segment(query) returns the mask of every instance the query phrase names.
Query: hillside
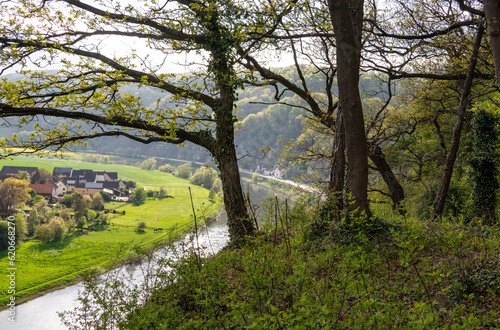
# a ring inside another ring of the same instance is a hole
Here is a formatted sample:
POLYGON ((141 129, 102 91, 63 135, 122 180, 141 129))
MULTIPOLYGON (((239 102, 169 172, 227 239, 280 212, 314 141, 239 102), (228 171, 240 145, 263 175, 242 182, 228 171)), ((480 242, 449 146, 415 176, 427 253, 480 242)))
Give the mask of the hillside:
MULTIPOLYGON (((199 258, 197 250, 182 251, 188 256, 177 261, 159 260, 170 269, 167 273, 160 270, 161 279, 151 273, 147 283, 156 284, 153 289, 146 285, 127 291, 129 300, 148 299, 139 309, 136 305, 125 306, 126 314, 117 315, 123 312, 124 302, 105 299, 104 292, 90 280, 86 295, 96 306, 87 312, 66 313, 65 319, 73 325, 82 325, 90 320, 95 323, 132 329, 232 329, 388 329, 492 329, 500 327, 500 267, 498 256, 500 252, 499 231, 498 227, 485 227, 478 223, 424 222, 409 218, 395 216, 389 211, 379 208, 377 213, 386 217, 368 224, 365 219, 354 219, 352 223, 323 221, 316 206, 300 203, 291 210, 281 203, 279 216, 275 216, 273 200, 262 205, 264 211, 260 230, 243 249, 227 248, 216 255, 199 258), (101 309, 107 312, 99 317, 93 317, 101 309)), ((121 289, 117 286, 113 293, 107 292, 105 296, 122 297, 121 289)))
MULTIPOLYGON (((134 181, 150 190, 163 186, 168 194, 168 198, 151 197, 140 203, 108 202, 104 204, 104 210, 98 213, 104 214, 104 225, 90 225, 90 221, 79 230, 73 224, 66 235, 59 240, 51 240, 46 242, 32 236, 25 242, 19 245, 15 251, 15 265, 19 271, 16 278, 16 298, 19 303, 41 292, 70 284, 92 270, 101 271, 120 263, 138 260, 138 251, 153 249, 159 245, 171 242, 194 226, 192 202, 196 210, 196 214, 201 221, 220 212, 221 202, 218 197, 214 199, 209 198, 210 191, 171 174, 122 165, 91 163, 75 160, 40 159, 29 157, 11 160, 0 160, 0 169, 4 166, 28 166, 48 169, 52 173, 53 167, 71 167, 75 169, 90 169, 118 173, 119 178, 134 181), (145 226, 143 230, 136 230, 142 221, 145 226)), ((3 307, 7 307, 6 303, 10 296, 8 293, 9 251, 3 248, 0 252, 0 288, 0 301, 3 307)), ((60 212, 57 204, 52 210, 45 206, 46 212, 60 212)), ((25 206, 26 213, 32 213, 32 207, 25 206)))

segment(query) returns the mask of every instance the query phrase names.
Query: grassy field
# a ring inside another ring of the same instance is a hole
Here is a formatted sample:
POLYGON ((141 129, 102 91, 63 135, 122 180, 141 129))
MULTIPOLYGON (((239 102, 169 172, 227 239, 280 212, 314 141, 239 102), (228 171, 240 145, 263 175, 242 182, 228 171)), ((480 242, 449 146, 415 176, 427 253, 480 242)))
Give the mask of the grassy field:
MULTIPOLYGON (((107 209, 119 211, 115 214, 110 213, 112 225, 105 230, 86 233, 82 235, 72 235, 59 242, 46 243, 36 240, 24 243, 16 249, 16 290, 18 299, 74 280, 93 267, 107 267, 117 260, 117 256, 134 256, 133 246, 154 246, 170 238, 170 228, 176 228, 177 233, 187 231, 193 223, 192 210, 188 187, 191 187, 196 214, 199 217, 220 210, 221 200, 212 202, 208 200, 209 191, 201 187, 191 185, 188 181, 180 179, 170 174, 154 171, 148 171, 124 165, 92 163, 75 160, 67 160, 28 158, 23 157, 15 160, 0 160, 0 168, 4 166, 27 166, 42 167, 52 171, 53 167, 70 167, 77 169, 105 170, 111 172, 118 172, 119 178, 136 181, 138 185, 149 187, 166 186, 168 193, 174 198, 149 199, 141 205, 137 206, 131 204, 114 202, 105 204, 107 209), (133 231, 139 221, 144 221, 148 227, 142 233, 133 231), (163 231, 153 232, 158 228, 163 228, 163 231), (126 215, 119 215, 123 210, 126 215)), ((7 300, 8 279, 8 267, 7 251, 1 251, 0 256, 0 305, 3 309, 7 300)))

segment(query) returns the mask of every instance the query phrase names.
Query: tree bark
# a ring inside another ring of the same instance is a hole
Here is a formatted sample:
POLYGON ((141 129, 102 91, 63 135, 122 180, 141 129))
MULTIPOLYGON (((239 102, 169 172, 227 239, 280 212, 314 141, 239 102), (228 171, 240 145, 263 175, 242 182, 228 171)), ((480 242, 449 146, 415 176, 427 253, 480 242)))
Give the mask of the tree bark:
POLYGON ((484 9, 487 25, 487 29, 489 37, 495 68, 495 72, 497 80, 497 85, 499 84, 500 74, 500 2, 497 0, 484 0, 484 9))
POLYGON ((216 159, 218 164, 224 197, 224 204, 228 219, 228 227, 231 243, 238 244, 245 236, 253 234, 254 228, 247 211, 241 185, 240 176, 237 164, 237 159, 234 147, 224 146, 219 148, 216 159))
POLYGON ((466 112, 467 104, 472 85, 475 67, 477 62, 478 53, 480 46, 484 30, 484 24, 480 23, 476 37, 474 47, 469 66, 465 82, 463 87, 460 101, 455 124, 453 130, 451 144, 445 162, 439 188, 433 206, 433 214, 434 218, 439 217, 442 215, 453 172, 456 157, 460 143, 461 133, 466 112))
POLYGON ((224 198, 224 203, 228 219, 228 227, 231 243, 238 246, 246 235, 252 235, 254 231, 254 227, 250 219, 245 203, 237 161, 236 151, 234 139, 234 123, 233 112, 235 97, 235 93, 228 77, 233 77, 232 70, 224 59, 225 55, 223 51, 214 50, 212 54, 221 56, 213 64, 217 66, 215 71, 217 84, 220 92, 220 98, 213 109, 216 120, 216 137, 211 151, 217 162, 220 173, 224 198))
POLYGON ((370 214, 367 194, 368 180, 368 160, 367 143, 364 128, 364 119, 359 89, 359 77, 361 50, 361 41, 364 0, 328 0, 328 4, 331 20, 337 43, 337 77, 339 92, 339 104, 342 110, 345 133, 346 148, 348 160, 349 176, 347 183, 348 190, 354 198, 354 202, 351 206, 351 210, 356 210, 355 215, 360 215, 363 211, 370 214))
POLYGON ((328 191, 328 197, 334 199, 334 208, 333 212, 338 215, 344 208, 343 198, 345 175, 345 132, 344 128, 341 108, 339 107, 336 119, 335 128, 332 163, 328 191))
POLYGON ((402 203, 405 197, 404 194, 404 189, 397 179, 388 163, 387 162, 383 153, 380 147, 371 143, 369 146, 369 156, 371 160, 375 166, 377 170, 381 175, 384 181, 388 187, 391 195, 392 205, 393 210, 397 210, 400 214, 404 215, 406 212, 402 203))

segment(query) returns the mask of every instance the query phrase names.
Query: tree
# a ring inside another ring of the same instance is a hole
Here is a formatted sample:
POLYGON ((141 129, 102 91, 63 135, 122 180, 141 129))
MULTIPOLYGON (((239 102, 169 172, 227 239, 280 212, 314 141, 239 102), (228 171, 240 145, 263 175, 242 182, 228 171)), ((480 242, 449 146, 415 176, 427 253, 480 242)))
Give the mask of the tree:
POLYGON ((44 199, 40 199, 33 207, 34 208, 31 209, 36 211, 38 216, 38 222, 41 224, 48 223, 53 216, 54 214, 53 210, 48 206, 48 202, 44 199))
POLYGON ((89 221, 93 221, 96 217, 96 212, 90 209, 87 212, 87 218, 89 221))
MULTIPOLYGON (((500 74, 500 3, 495 0, 484 0, 484 14, 486 18, 490 43, 495 67, 495 71, 497 80, 497 85, 499 84, 500 74)), ((466 9, 479 15, 482 15, 483 13, 470 7, 466 9)), ((464 7, 464 0, 460 0, 461 7, 464 7)))
POLYGON ((217 194, 216 193, 214 190, 210 190, 209 195, 209 200, 215 200, 217 198, 217 194))
POLYGON ((140 203, 141 202, 146 200, 147 196, 147 194, 144 188, 142 187, 137 187, 134 193, 134 200, 140 203))
POLYGON ((490 225, 495 223, 497 219, 497 191, 499 187, 498 176, 498 158, 499 154, 498 149, 499 137, 500 137, 498 125, 499 121, 499 116, 483 109, 479 109, 475 113, 473 121, 472 152, 470 163, 472 169, 471 174, 473 186, 472 189, 473 211, 476 216, 483 217, 485 223, 490 225))
POLYGON ((36 237, 41 240, 45 243, 52 241, 54 238, 54 233, 52 229, 50 228, 49 224, 43 224, 38 226, 36 231, 35 236, 36 237))
POLYGON ((81 232, 83 229, 83 228, 87 222, 87 220, 86 216, 82 216, 80 217, 75 219, 76 221, 76 228, 79 228, 81 232))
POLYGON ((78 222, 80 218, 84 217, 84 215, 86 212, 88 206, 84 195, 77 191, 72 194, 72 199, 73 199, 72 203, 72 207, 75 213, 75 218, 77 222, 78 222))
POLYGON ((16 244, 21 244, 26 238, 27 233, 27 229, 26 218, 24 212, 19 212, 14 215, 15 219, 16 231, 16 244))
POLYGON ((35 205, 41 201, 43 198, 44 200, 44 197, 40 195, 36 195, 34 196, 32 201, 33 205, 35 205))
POLYGON ((192 165, 189 163, 188 163, 178 166, 175 172, 175 175, 181 178, 186 179, 190 178, 192 174, 192 165))
POLYGON ((27 181, 29 182, 30 180, 30 176, 28 172, 24 171, 18 171, 18 179, 22 180, 27 181))
POLYGON ((95 193, 92 197, 92 199, 91 208, 99 211, 104 209, 104 199, 101 193, 99 192, 100 193, 95 193))
POLYGON ((158 169, 159 171, 167 173, 173 173, 176 169, 175 167, 169 164, 167 164, 160 166, 158 169))
POLYGON ((145 160, 140 164, 140 168, 142 169, 149 170, 154 170, 156 167, 156 159, 152 158, 149 158, 145 160))
POLYGON ((52 232, 52 240, 56 241, 62 239, 66 231, 66 228, 64 222, 61 218, 57 217, 53 217, 55 218, 52 218, 48 225, 48 226, 52 232))
POLYGON ((368 186, 368 152, 365 131, 363 110, 359 90, 359 77, 362 45, 361 41, 362 33, 364 0, 327 0, 332 24, 336 39, 337 47, 336 57, 337 61, 337 74, 339 93, 339 105, 342 115, 348 163, 350 173, 348 178, 347 187, 354 197, 353 209, 357 210, 356 214, 363 212, 370 213, 369 209, 367 192, 368 186))
POLYGON ((31 183, 34 184, 38 184, 42 183, 42 184, 47 182, 52 179, 52 174, 46 169, 42 168, 38 168, 32 175, 31 179, 31 183))
POLYGON ((253 225, 248 216, 241 187, 234 142, 236 89, 246 84, 246 78, 238 75, 235 69, 237 62, 236 48, 249 52, 260 50, 262 36, 275 30, 275 21, 281 20, 295 5, 294 1, 252 7, 245 1, 173 1, 166 6, 153 2, 121 6, 119 1, 96 6, 78 1, 65 0, 56 4, 46 1, 41 9, 38 3, 11 4, 2 7, 2 35, 0 40, 5 69, 25 62, 36 57, 35 64, 41 66, 50 65, 57 56, 62 55, 64 67, 55 74, 27 71, 28 79, 17 82, 4 82, 0 88, 2 98, 0 118, 29 118, 23 124, 39 118, 65 118, 69 121, 58 121, 56 125, 37 126, 29 141, 7 140, 1 144, 6 148, 19 146, 32 148, 35 152, 51 147, 62 150, 70 143, 79 143, 86 139, 108 136, 124 136, 142 143, 165 142, 177 144, 190 142, 209 150, 220 171, 230 235, 233 241, 253 232, 253 225), (177 79, 170 74, 160 73, 162 64, 151 60, 163 50, 163 61, 169 53, 201 54, 204 67, 191 75, 177 79), (118 92, 120 87, 128 85, 158 89, 165 93, 168 103, 161 99, 152 106, 142 104, 140 96, 118 92), (104 37, 130 39, 139 42, 142 53, 132 49, 114 57, 115 49, 102 49, 104 37), (28 16, 31 23, 25 24, 28 16), (82 30, 74 28, 82 25, 82 30))
POLYGON ((27 219, 27 223, 28 235, 32 235, 35 233, 36 229, 39 224, 38 213, 36 209, 34 207, 30 212, 28 217, 27 219))
POLYGON ((147 226, 145 222, 143 221, 139 221, 137 225, 137 226, 136 230, 140 232, 144 232, 144 231, 147 226))
POLYGON ((8 178, 3 181, 0 186, 0 209, 10 214, 14 213, 16 208, 22 206, 26 202, 32 198, 29 194, 29 189, 28 187, 29 183, 23 180, 19 180, 14 178, 8 178))
POLYGON ((478 30, 466 78, 461 95, 460 103, 455 124, 453 130, 452 139, 450 149, 446 158, 440 185, 433 206, 434 218, 442 215, 446 198, 451 180, 459 146, 466 109, 467 109, 469 96, 472 86, 475 69, 484 29, 484 24, 480 24, 478 30))
POLYGON ((70 219, 71 221, 71 217, 70 210, 67 208, 62 208, 64 209, 60 210, 59 215, 64 221, 66 223, 70 225, 71 224, 70 219))
POLYGON ((9 244, 8 234, 9 230, 9 225, 8 221, 0 219, 0 250, 4 250, 4 249, 8 248, 9 244))
POLYGON ((25 240, 26 236, 26 224, 24 216, 20 213, 17 213, 13 216, 15 217, 14 221, 9 221, 0 219, 0 251, 9 247, 12 241, 10 239, 13 229, 14 231, 14 240, 16 245, 20 245, 25 240), (15 223, 15 227, 11 225, 15 223))
POLYGON ((107 202, 111 201, 111 198, 108 193, 104 192, 105 191, 101 191, 100 194, 103 198, 103 200, 107 202))

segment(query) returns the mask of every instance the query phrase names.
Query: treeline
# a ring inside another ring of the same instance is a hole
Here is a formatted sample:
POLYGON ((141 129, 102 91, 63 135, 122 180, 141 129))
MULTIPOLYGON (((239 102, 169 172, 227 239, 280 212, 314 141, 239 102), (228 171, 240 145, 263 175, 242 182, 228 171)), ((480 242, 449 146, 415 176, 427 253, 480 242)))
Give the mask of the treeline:
POLYGON ((186 163, 176 167, 167 163, 156 168, 157 160, 153 158, 149 158, 140 163, 135 164, 140 168, 148 170, 154 170, 156 169, 162 172, 172 174, 183 179, 189 180, 192 184, 200 186, 210 190, 213 190, 217 193, 221 193, 222 189, 222 184, 217 172, 214 168, 203 166, 195 170, 194 169, 192 163, 186 163))

